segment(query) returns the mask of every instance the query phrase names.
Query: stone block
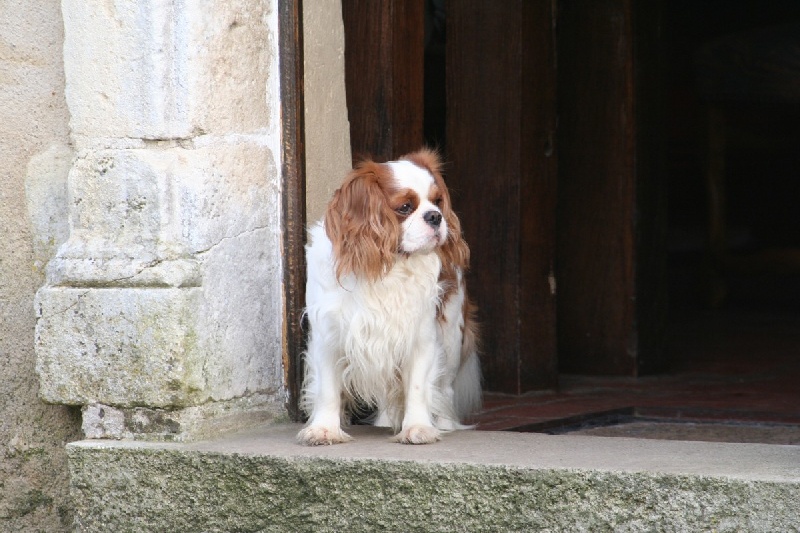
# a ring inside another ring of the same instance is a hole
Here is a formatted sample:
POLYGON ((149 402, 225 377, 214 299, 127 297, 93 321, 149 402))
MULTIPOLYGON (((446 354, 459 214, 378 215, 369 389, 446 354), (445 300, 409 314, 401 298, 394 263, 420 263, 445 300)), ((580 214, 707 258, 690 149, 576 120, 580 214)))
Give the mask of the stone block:
POLYGON ((198 341, 198 312, 203 298, 201 289, 83 289, 46 287, 38 291, 35 304, 38 317, 35 336, 37 359, 36 368, 40 378, 40 396, 47 402, 82 405, 98 402, 123 407, 146 405, 157 407, 181 407, 207 399, 204 366, 209 357, 198 341))
POLYGON ((210 531, 373 532, 378 531, 473 532, 639 532, 644 531, 791 532, 800 524, 800 448, 793 446, 683 442, 456 430, 434 445, 406 446, 389 442, 387 429, 354 425, 355 442, 335 446, 303 447, 293 440, 300 425, 278 425, 209 441, 185 444, 86 441, 67 445, 77 528, 81 532, 130 531, 210 531))
POLYGON ((45 150, 31 158, 27 167, 25 186, 28 216, 33 238, 34 268, 43 277, 46 264, 54 255, 59 246, 65 242, 69 235, 68 212, 68 198, 67 177, 72 163, 73 151, 67 144, 54 143, 45 150))
POLYGON ((77 405, 99 403, 122 408, 141 406, 174 409, 215 401, 225 401, 255 394, 279 395, 283 389, 281 322, 282 312, 279 257, 274 230, 262 227, 222 241, 200 255, 207 272, 201 286, 188 288, 80 288, 46 287, 37 292, 36 307, 38 318, 36 333, 37 368, 41 383, 41 395, 46 401, 77 405))
POLYGON ((166 0, 149 0, 133 2, 108 2, 104 0, 64 0, 62 4, 65 28, 64 57, 67 101, 72 115, 71 129, 78 138, 184 139, 206 133, 215 134, 255 131, 269 126, 268 98, 267 94, 269 64, 278 60, 268 43, 275 40, 267 24, 274 2, 237 0, 223 2, 166 0))
POLYGON ((185 442, 218 437, 224 434, 231 434, 246 428, 286 419, 285 411, 280 397, 273 393, 252 395, 222 402, 212 402, 180 409, 165 409, 145 407, 119 408, 101 404, 85 405, 82 410, 82 429, 86 439, 97 439, 165 441, 185 442))
POLYGON ((188 54, 188 100, 192 118, 199 130, 207 133, 248 132, 280 127, 270 121, 275 109, 280 107, 276 80, 270 79, 278 73, 277 34, 273 23, 277 18, 276 8, 278 3, 273 1, 231 0, 221 2, 205 1, 180 4, 187 6, 188 40, 185 44, 188 54))
POLYGON ((197 339, 211 356, 205 361, 206 391, 211 399, 218 400, 244 396, 261 391, 277 391, 283 389, 282 343, 282 305, 280 255, 276 247, 278 226, 270 226, 224 240, 203 255, 205 273, 203 285, 203 307, 199 310, 202 327, 197 339))
MULTIPOLYGON (((197 255, 225 239, 262 227, 279 224, 278 187, 270 180, 278 174, 273 155, 265 146, 252 142, 235 142, 185 148, 169 143, 138 149, 85 150, 77 157, 69 175, 70 219, 70 237, 48 266, 48 282, 54 285, 83 286, 199 286, 202 279, 202 265, 197 255)), ((278 249, 277 239, 266 246, 278 249)))

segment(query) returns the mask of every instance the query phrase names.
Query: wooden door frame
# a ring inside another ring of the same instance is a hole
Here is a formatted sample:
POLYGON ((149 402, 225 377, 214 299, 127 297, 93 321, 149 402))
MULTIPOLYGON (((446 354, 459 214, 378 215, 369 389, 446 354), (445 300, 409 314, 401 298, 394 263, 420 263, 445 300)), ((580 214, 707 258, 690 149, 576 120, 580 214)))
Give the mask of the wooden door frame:
POLYGON ((283 356, 284 380, 288 390, 287 409, 292 420, 299 420, 302 415, 299 408, 299 396, 302 384, 302 357, 306 341, 302 324, 306 270, 304 249, 306 238, 306 193, 304 95, 302 0, 279 0, 279 47, 282 151, 281 157, 282 205, 283 294, 284 302, 282 358, 283 356))

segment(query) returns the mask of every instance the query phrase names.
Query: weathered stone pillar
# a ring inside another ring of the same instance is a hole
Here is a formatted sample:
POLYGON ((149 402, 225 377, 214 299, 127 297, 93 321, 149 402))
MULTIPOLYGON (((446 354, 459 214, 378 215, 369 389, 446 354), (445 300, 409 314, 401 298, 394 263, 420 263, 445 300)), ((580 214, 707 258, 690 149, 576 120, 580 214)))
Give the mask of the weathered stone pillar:
POLYGON ((68 177, 69 237, 48 265, 46 286, 37 293, 36 345, 42 397, 50 402, 84 406, 83 428, 88 437, 189 439, 274 416, 283 410, 284 395, 281 354, 280 145, 276 0, 193 1, 171 0, 64 0, 66 93, 76 156, 68 177))

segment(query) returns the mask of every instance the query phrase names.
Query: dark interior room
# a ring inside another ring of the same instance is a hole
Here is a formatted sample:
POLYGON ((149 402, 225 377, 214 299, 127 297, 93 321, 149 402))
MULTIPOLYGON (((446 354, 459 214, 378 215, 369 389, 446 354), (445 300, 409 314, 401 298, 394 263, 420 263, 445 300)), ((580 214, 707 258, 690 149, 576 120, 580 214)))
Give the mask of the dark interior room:
POLYGON ((427 143, 443 151, 446 177, 472 256, 468 281, 482 324, 485 406, 476 421, 482 429, 544 430, 592 419, 630 419, 733 424, 769 424, 780 429, 778 437, 744 437, 741 430, 716 438, 797 441, 800 416, 800 188, 800 3, 795 0, 508 0, 432 0, 382 3, 344 0, 348 108, 353 152, 388 161, 427 143))

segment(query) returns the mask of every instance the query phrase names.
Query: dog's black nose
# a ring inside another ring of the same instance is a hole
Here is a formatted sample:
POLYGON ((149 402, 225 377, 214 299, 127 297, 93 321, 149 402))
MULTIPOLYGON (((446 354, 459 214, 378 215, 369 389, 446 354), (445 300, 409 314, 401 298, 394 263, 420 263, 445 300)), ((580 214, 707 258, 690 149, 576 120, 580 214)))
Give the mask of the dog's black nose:
POLYGON ((432 211, 434 210, 426 212, 423 216, 423 218, 431 227, 437 228, 440 224, 442 220, 442 214, 438 211, 432 211))

